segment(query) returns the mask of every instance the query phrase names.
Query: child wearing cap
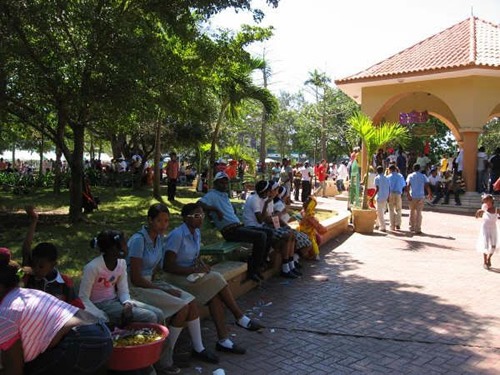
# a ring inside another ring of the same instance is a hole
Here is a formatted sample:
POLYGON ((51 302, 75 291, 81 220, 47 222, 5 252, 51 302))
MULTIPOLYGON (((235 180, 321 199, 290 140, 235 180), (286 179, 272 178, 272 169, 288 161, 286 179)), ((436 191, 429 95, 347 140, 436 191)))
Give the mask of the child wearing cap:
POLYGON ((491 259, 493 254, 496 250, 498 239, 498 233, 496 224, 498 216, 497 210, 494 205, 494 197, 490 194, 484 194, 482 197, 482 207, 476 211, 476 218, 482 218, 482 223, 477 244, 477 251, 483 254, 483 267, 488 270, 491 268, 491 259))

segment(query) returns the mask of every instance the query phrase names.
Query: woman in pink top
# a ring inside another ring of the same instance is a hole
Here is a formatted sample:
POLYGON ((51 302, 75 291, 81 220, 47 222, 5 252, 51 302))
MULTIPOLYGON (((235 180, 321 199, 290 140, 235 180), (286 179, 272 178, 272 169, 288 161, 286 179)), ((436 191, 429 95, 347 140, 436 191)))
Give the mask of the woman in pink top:
POLYGON ((112 351, 112 341, 110 333, 106 325, 90 314, 66 303, 42 291, 18 287, 19 279, 18 271, 19 267, 16 263, 1 260, 0 265, 0 347, 4 369, 9 374, 91 374, 95 373, 105 366, 112 351))

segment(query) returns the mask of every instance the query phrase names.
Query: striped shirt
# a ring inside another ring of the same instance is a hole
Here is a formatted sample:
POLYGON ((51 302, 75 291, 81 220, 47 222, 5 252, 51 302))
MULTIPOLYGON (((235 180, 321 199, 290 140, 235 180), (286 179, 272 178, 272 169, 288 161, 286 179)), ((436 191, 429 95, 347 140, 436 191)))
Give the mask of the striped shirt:
POLYGON ((72 317, 77 313, 78 308, 70 305, 60 300, 53 296, 41 291, 31 289, 19 288, 14 288, 4 297, 0 304, 0 350, 4 351, 9 349, 17 340, 21 339, 25 363, 26 362, 32 361, 47 349, 51 341, 66 323, 72 317))

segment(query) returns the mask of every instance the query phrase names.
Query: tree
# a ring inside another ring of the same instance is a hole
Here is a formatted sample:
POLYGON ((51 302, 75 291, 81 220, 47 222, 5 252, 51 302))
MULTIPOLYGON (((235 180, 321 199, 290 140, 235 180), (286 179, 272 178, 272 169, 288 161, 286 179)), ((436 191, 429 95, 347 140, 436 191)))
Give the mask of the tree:
POLYGON ((331 80, 325 73, 320 73, 316 68, 313 72, 309 72, 309 79, 305 83, 306 86, 310 86, 312 87, 316 103, 317 117, 319 117, 319 135, 321 151, 321 159, 327 159, 327 152, 326 148, 327 144, 327 131, 326 129, 327 115, 325 99, 325 93, 331 80))
POLYGON ((257 27, 243 26, 241 31, 237 33, 234 37, 228 33, 224 32, 217 38, 212 47, 213 51, 218 51, 217 56, 212 53, 205 56, 213 56, 212 67, 209 73, 212 89, 218 99, 219 109, 213 128, 208 174, 208 180, 211 181, 213 172, 212 168, 215 163, 215 149, 221 129, 226 118, 236 118, 239 114, 239 108, 244 100, 251 99, 261 102, 266 113, 270 115, 276 111, 277 105, 276 100, 269 90, 257 86, 253 83, 251 75, 255 70, 264 68, 264 61, 253 57, 243 48, 252 42, 266 40, 271 34, 271 29, 257 27))
MULTIPOLYGON (((175 90, 178 76, 183 79, 191 74, 190 67, 180 59, 178 39, 191 40, 199 37, 198 22, 227 7, 252 11, 257 19, 262 18, 262 11, 252 8, 249 0, 202 0, 180 1, 106 2, 90 0, 76 2, 64 0, 53 2, 34 0, 27 2, 5 0, 0 3, 0 32, 2 43, 0 60, 0 118, 5 119, 7 114, 18 119, 25 126, 35 128, 53 141, 59 151, 63 153, 71 169, 70 219, 75 222, 81 218, 81 205, 85 132, 91 127, 97 128, 118 118, 124 118, 134 110, 146 112, 148 121, 154 119, 160 108, 160 117, 164 119, 180 100, 170 100, 183 95, 175 90), (51 117, 55 120, 50 122, 46 120, 51 117)), ((268 5, 277 6, 279 0, 267 0, 268 5)))
POLYGON ((484 128, 484 132, 480 135, 479 142, 480 145, 484 146, 488 155, 493 155, 496 148, 500 148, 500 118, 497 117, 492 119, 486 124, 484 128))
POLYGON ((362 172, 364 173, 363 184, 364 187, 363 192, 362 209, 368 209, 367 191, 368 173, 368 167, 371 156, 380 148, 390 143, 398 143, 404 145, 408 138, 408 129, 397 123, 386 123, 375 125, 369 117, 361 112, 359 112, 348 119, 348 124, 351 126, 353 133, 361 140, 366 156, 364 165, 362 165, 362 172))

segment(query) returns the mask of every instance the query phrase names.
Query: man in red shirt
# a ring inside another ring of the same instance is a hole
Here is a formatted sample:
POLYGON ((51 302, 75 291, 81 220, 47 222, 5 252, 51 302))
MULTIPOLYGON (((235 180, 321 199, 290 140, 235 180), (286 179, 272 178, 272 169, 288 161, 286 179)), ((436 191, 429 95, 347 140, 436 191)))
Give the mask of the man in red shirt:
POLYGON ((169 201, 173 201, 175 200, 177 180, 179 175, 180 166, 179 165, 179 161, 177 160, 177 156, 175 152, 170 152, 170 159, 167 163, 166 169, 167 179, 167 196, 169 201))
POLYGON ((322 159, 320 163, 316 169, 316 175, 319 185, 315 191, 314 192, 314 196, 318 196, 320 191, 322 191, 322 197, 326 197, 326 181, 327 175, 326 160, 322 159))

